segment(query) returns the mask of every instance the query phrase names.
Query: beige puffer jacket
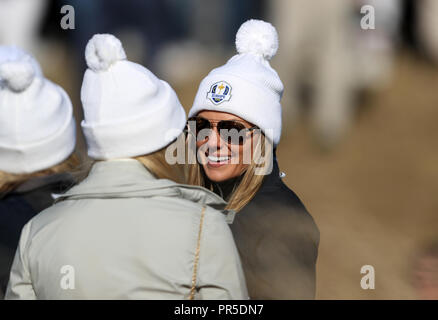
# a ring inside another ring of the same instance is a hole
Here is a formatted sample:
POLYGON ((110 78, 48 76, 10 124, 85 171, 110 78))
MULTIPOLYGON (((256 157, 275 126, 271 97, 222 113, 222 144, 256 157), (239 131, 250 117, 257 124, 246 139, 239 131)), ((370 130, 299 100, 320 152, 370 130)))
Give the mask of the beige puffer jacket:
POLYGON ((195 299, 248 299, 247 291, 239 257, 227 221, 229 215, 212 207, 222 208, 226 205, 223 200, 211 192, 199 187, 180 185, 168 180, 157 179, 137 160, 100 161, 94 165, 87 179, 60 197, 57 203, 34 217, 23 229, 13 265, 5 299, 188 299, 191 288, 202 208, 206 205, 201 235, 195 299))

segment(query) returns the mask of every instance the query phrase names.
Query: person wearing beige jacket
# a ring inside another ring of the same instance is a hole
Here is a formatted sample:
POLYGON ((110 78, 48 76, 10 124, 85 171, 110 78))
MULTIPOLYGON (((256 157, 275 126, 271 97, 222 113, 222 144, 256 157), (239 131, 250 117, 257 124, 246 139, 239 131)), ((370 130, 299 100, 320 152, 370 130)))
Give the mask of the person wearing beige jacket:
POLYGON ((11 272, 5 299, 249 299, 240 260, 228 223, 232 221, 232 215, 223 209, 226 204, 220 197, 201 187, 184 185, 185 165, 169 164, 166 150, 180 139, 186 122, 185 113, 175 93, 167 83, 157 78, 146 68, 128 61, 120 41, 112 35, 95 35, 89 42, 86 49, 86 58, 89 68, 85 73, 81 95, 84 111, 82 126, 88 147, 88 155, 96 161, 86 179, 57 198, 56 204, 37 215, 23 228, 11 272))

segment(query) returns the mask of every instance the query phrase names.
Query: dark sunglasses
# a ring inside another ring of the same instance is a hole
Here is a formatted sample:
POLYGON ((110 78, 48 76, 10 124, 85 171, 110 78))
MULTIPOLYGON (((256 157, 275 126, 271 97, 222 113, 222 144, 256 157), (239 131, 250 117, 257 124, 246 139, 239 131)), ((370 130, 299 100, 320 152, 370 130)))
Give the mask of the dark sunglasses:
POLYGON ((236 142, 241 145, 246 141, 247 136, 247 132, 251 132, 259 127, 255 126, 248 128, 241 122, 234 120, 229 120, 211 121, 202 117, 197 116, 188 119, 188 123, 189 127, 193 122, 195 124, 195 128, 191 127, 191 128, 186 127, 190 131, 198 133, 202 130, 207 129, 212 129, 216 127, 219 134, 223 140, 230 144, 236 144, 236 142), (238 139, 233 139, 232 135, 233 131, 238 133, 238 139))

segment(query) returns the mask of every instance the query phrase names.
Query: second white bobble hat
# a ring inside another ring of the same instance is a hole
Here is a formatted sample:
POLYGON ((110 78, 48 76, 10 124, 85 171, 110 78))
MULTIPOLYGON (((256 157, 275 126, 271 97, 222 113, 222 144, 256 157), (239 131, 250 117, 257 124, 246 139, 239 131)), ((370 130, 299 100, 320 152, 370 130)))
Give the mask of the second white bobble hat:
POLYGON ((133 157, 148 154, 158 150, 166 146, 181 134, 186 124, 186 114, 174 91, 167 82, 159 79, 151 72, 143 66, 126 60, 126 55, 119 39, 109 34, 96 34, 88 43, 85 51, 85 55, 88 68, 85 73, 81 92, 81 96, 84 112, 84 119, 81 124, 88 146, 88 154, 92 159, 103 160, 133 157))
POLYGON ((59 86, 43 77, 40 66, 33 57, 18 48, 12 47, 0 46, 0 171, 17 174, 31 173, 47 169, 64 161, 75 149, 75 123, 71 101, 65 91, 59 86))

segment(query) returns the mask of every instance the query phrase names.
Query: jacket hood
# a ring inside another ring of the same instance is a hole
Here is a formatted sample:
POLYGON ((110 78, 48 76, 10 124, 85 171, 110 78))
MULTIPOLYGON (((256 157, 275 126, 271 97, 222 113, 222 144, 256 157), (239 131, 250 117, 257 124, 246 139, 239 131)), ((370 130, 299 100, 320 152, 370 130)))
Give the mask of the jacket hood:
POLYGON ((132 159, 121 159, 119 160, 99 161, 94 164, 87 178, 79 184, 60 196, 57 201, 70 199, 99 198, 125 198, 140 197, 144 198, 156 196, 177 197, 203 204, 222 210, 226 206, 226 202, 220 197, 214 193, 202 187, 180 184, 167 179, 158 179, 151 174, 139 161, 132 159))

